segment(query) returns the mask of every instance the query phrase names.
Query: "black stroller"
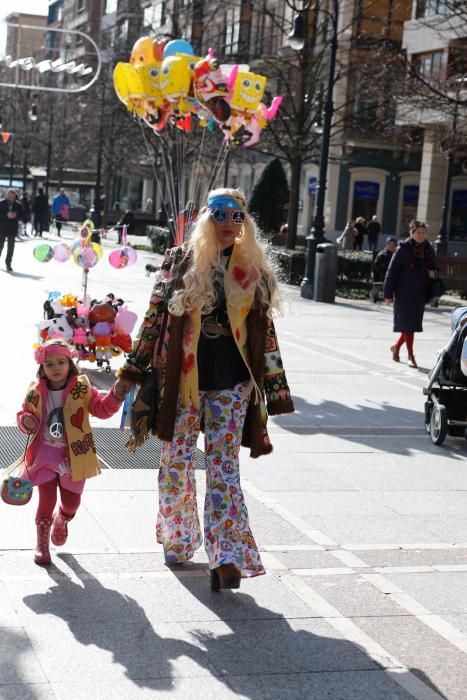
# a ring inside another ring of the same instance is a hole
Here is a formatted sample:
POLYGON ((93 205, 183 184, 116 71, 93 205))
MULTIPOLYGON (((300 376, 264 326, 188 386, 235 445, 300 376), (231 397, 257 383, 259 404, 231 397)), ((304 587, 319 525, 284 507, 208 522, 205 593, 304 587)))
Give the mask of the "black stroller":
POLYGON ((448 343, 439 354, 436 364, 428 376, 429 381, 423 392, 427 398, 425 404, 425 427, 434 444, 441 445, 444 441, 448 433, 454 436, 467 436, 467 306, 455 308, 452 313, 451 320, 452 334, 448 343))

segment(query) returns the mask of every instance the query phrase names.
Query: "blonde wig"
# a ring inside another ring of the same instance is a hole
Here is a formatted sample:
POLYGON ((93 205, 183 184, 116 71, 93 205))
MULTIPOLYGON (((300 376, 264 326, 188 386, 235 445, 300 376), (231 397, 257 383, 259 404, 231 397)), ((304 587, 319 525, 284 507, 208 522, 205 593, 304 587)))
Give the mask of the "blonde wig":
MULTIPOLYGON (((184 288, 175 292, 169 304, 169 311, 174 315, 179 316, 198 308, 202 314, 210 313, 215 305, 216 297, 213 284, 215 277, 224 273, 221 256, 221 248, 216 238, 215 227, 209 209, 202 209, 187 243, 187 255, 191 255, 191 265, 183 277, 184 288)), ((240 264, 252 268, 258 273, 257 294, 260 303, 270 318, 274 311, 280 311, 280 306, 276 273, 274 266, 268 258, 266 243, 262 241, 260 233, 254 221, 248 213, 245 204, 242 208, 246 215, 245 221, 235 242, 240 264)), ((209 197, 222 195, 231 197, 244 202, 244 196, 238 189, 220 188, 210 192, 209 197)))

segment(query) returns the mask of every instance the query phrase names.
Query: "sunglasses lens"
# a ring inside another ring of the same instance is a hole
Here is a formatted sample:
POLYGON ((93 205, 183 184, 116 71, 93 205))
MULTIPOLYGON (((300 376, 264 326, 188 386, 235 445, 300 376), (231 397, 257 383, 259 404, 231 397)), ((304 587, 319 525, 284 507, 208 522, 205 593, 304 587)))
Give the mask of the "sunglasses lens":
POLYGON ((227 212, 223 209, 215 209, 213 210, 212 211, 212 216, 216 223, 223 223, 226 221, 227 217, 227 212))
POLYGON ((245 215, 242 211, 236 210, 235 210, 231 212, 231 218, 233 223, 236 224, 240 224, 244 223, 245 219, 245 215))

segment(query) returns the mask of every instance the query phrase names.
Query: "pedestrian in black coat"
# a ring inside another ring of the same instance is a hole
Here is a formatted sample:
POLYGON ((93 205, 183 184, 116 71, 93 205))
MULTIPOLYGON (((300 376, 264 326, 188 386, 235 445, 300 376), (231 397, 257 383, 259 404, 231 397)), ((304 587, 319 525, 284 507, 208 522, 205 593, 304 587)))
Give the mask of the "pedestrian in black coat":
POLYGON ((17 196, 14 189, 9 189, 5 200, 0 201, 0 257, 2 255, 5 239, 7 242, 6 268, 8 272, 12 272, 12 262, 15 244, 15 239, 18 232, 18 228, 19 222, 23 220, 23 211, 21 205, 17 200, 17 196))
POLYGON ((383 291, 386 302, 390 304, 394 301, 394 321, 393 330, 400 333, 400 337, 391 348, 392 357, 395 362, 400 362, 399 352, 402 345, 406 342, 410 367, 417 367, 413 352, 414 332, 423 332, 422 325, 425 305, 428 299, 431 281, 435 276, 436 265, 433 247, 426 239, 427 228, 424 222, 413 220, 409 224, 410 236, 407 240, 401 242, 393 256, 386 274, 383 291))
POLYGON ((43 230, 48 230, 49 226, 50 213, 48 200, 44 192, 43 188, 39 188, 35 197, 34 197, 32 209, 33 213, 33 218, 34 236, 42 237, 43 230))
POLYGON ((353 245, 353 250, 362 250, 364 239, 364 237, 367 233, 367 229, 364 217, 358 217, 355 221, 355 231, 353 245))

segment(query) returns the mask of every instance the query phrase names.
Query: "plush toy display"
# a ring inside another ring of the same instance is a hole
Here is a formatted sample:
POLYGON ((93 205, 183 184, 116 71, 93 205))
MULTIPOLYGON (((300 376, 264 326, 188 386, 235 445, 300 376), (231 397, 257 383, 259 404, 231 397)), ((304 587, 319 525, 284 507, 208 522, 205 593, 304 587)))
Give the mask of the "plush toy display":
POLYGON ((103 367, 110 372, 110 362, 111 358, 131 349, 132 342, 131 335, 137 320, 137 315, 126 307, 123 299, 117 297, 113 294, 109 294, 102 300, 83 301, 70 294, 61 295, 57 292, 51 292, 43 305, 45 321, 38 323, 39 343, 51 338, 63 338, 75 346, 80 359, 96 362, 98 367, 103 367))

